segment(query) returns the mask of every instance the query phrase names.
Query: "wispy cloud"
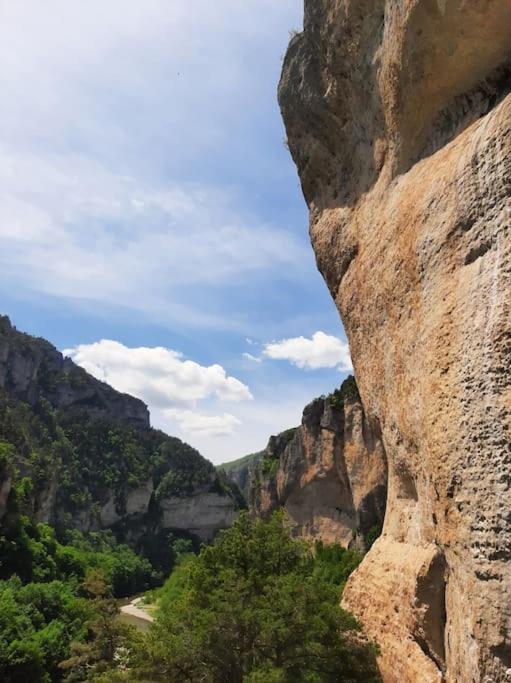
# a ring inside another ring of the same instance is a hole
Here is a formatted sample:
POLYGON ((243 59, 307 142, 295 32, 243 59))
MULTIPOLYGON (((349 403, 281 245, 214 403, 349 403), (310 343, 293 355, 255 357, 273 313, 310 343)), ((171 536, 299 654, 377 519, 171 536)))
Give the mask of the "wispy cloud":
MULTIPOLYGON (((302 408, 312 396, 331 389, 338 377, 305 375, 288 363, 263 362, 261 339, 289 339, 337 324, 337 314, 316 270, 307 237, 306 216, 294 167, 282 143, 283 134, 275 93, 289 29, 300 26, 303 0, 107 0, 46 0, 42 2, 16 1, 1 3, 0 46, 0 292, 13 302, 12 318, 19 300, 29 313, 43 301, 50 311, 64 311, 62 327, 47 334, 62 347, 107 336, 126 341, 127 347, 73 347, 72 354, 89 369, 121 389, 142 397, 151 407, 153 424, 186 439, 217 463, 263 447, 269 435, 299 422, 302 408), (185 351, 185 357, 170 349, 155 349, 161 344, 185 351)), ((313 368, 317 359, 287 354, 292 364, 313 368)))
POLYGON ((274 54, 257 50, 263 39, 266 45, 286 42, 285 30, 267 32, 268 20, 282 27, 296 14, 297 0, 220 0, 213 4, 204 0, 92 0, 86 3, 52 0, 40 4, 22 1, 3 5, 0 29, 0 85, 3 95, 0 110, 0 281, 21 291, 129 308, 171 325, 240 329, 243 312, 227 311, 222 287, 236 287, 240 282, 268 280, 272 270, 296 274, 307 253, 302 242, 246 205, 248 195, 234 187, 241 169, 258 168, 267 156, 256 143, 247 144, 254 97, 276 109, 272 81, 249 66, 252 61, 277 74, 279 66, 274 54), (231 149, 231 171, 227 171, 224 156, 231 149), (247 69, 254 75, 248 85, 247 69), (243 165, 236 163, 242 153, 243 165))
POLYGON ((230 414, 225 413, 221 415, 208 415, 189 410, 169 409, 164 412, 164 416, 176 421, 183 434, 193 437, 219 437, 232 436, 238 426, 241 425, 241 420, 230 414))
POLYGON ((262 362, 262 358, 258 357, 255 356, 247 352, 245 352, 241 355, 244 359, 254 363, 258 363, 258 364, 262 362))
POLYGON ((336 368, 342 371, 346 371, 352 368, 351 359, 348 345, 337 337, 318 331, 310 339, 302 336, 269 343, 265 345, 263 353, 269 358, 279 360, 286 360, 298 367, 304 369, 336 368))
MULTIPOLYGON (((50 160, 28 155, 8 153, 0 149, 0 262, 4 276, 22 279, 23 286, 51 295, 119 304, 143 311, 161 311, 161 316, 171 317, 184 325, 195 322, 208 326, 208 312, 201 305, 201 297, 194 297, 194 289, 229 287, 250 276, 254 281, 273 268, 285 268, 303 261, 306 249, 288 232, 253 221, 250 216, 242 216, 229 192, 216 188, 185 185, 147 186, 131 177, 118 176, 86 158, 55 157, 50 160), (187 312, 173 302, 188 300, 187 312)), ((226 320, 215 319, 212 324, 229 326, 226 320)))

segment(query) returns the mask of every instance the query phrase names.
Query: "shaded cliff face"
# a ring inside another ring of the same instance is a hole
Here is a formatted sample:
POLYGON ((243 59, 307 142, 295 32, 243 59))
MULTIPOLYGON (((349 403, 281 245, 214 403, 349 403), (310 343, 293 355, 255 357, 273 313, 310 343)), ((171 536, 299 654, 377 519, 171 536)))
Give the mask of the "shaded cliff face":
POLYGON ((511 373, 509 363, 511 344, 511 140, 510 53, 511 4, 507 1, 381 0, 306 0, 304 33, 291 40, 278 93, 289 142, 310 210, 310 233, 319 266, 342 317, 349 340, 359 388, 367 414, 379 420, 389 467, 389 493, 384 532, 350 581, 343 600, 382 647, 381 667, 386 681, 508 681, 511 662, 511 373))
POLYGON ((278 507, 285 507, 295 534, 308 539, 320 539, 329 543, 338 542, 346 547, 363 543, 363 539, 373 528, 380 529, 383 522, 386 498, 386 462, 377 424, 366 419, 361 403, 357 398, 336 402, 334 398, 318 398, 305 408, 301 426, 271 438, 262 458, 252 473, 249 497, 249 508, 256 515, 267 516, 278 507))
POLYGON ((192 447, 149 426, 149 414, 144 402, 121 393, 98 381, 61 354, 50 343, 16 331, 6 317, 0 319, 0 524, 10 527, 20 511, 41 522, 47 522, 61 530, 76 528, 83 531, 111 528, 120 539, 129 541, 132 545, 143 544, 146 537, 162 535, 166 530, 185 532, 206 540, 212 539, 219 529, 230 527, 238 512, 240 495, 216 474, 215 468, 192 447))
POLYGON ((46 400, 56 409, 76 408, 84 410, 90 416, 104 416, 122 421, 138 427, 149 427, 149 413, 146 405, 138 399, 116 391, 106 384, 94 378, 68 358, 64 358, 60 352, 47 341, 20 332, 13 327, 6 316, 0 316, 0 388, 13 397, 34 406, 42 399, 46 400))
POLYGON ((248 500, 251 476, 254 469, 264 454, 264 450, 243 457, 237 460, 219 465, 217 469, 224 472, 226 477, 238 487, 245 500, 248 500))

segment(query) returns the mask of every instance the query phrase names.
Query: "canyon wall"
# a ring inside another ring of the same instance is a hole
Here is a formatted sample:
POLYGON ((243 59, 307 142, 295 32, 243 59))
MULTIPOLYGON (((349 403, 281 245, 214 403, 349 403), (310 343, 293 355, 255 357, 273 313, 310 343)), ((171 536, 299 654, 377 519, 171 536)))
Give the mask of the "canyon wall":
POLYGON ((416 683, 437 681, 494 683, 511 680, 511 153, 511 3, 507 0, 305 0, 304 31, 290 41, 278 94, 291 153, 297 166, 310 212, 310 234, 317 262, 342 317, 366 414, 380 423, 389 471, 389 492, 384 531, 349 582, 343 600, 381 646, 380 665, 385 682, 416 683))
POLYGON ((146 405, 140 400, 129 395, 118 392, 105 383, 98 380, 79 367, 70 359, 65 357, 48 341, 22 333, 12 326, 8 317, 0 315, 0 388, 19 400, 34 406, 42 399, 47 400, 55 409, 79 408, 96 417, 105 416, 116 419, 137 427, 149 427, 149 412, 146 405))
MULTIPOLYGON (((322 540, 329 543, 338 542, 345 546, 364 546, 364 538, 381 530, 385 510, 387 478, 385 456, 377 423, 366 418, 357 392, 355 396, 343 399, 339 395, 313 400, 304 410, 301 426, 271 437, 265 451, 252 471, 249 492, 249 509, 254 514, 265 517, 279 507, 285 508, 294 535, 311 540, 322 540)), ((356 387, 352 378, 347 384, 356 387)))
POLYGON ((13 526, 17 515, 20 511, 37 521, 49 523, 61 531, 71 528, 86 532, 111 528, 121 540, 125 540, 136 547, 152 536, 161 538, 162 547, 169 532, 184 532, 205 541, 211 540, 219 530, 230 527, 238 514, 241 497, 238 490, 219 476, 214 467, 189 445, 150 427, 149 410, 141 400, 119 392, 95 378, 66 358, 49 342, 18 331, 5 316, 0 316, 0 528, 13 526), (18 491, 24 479, 27 483, 24 496, 18 491))

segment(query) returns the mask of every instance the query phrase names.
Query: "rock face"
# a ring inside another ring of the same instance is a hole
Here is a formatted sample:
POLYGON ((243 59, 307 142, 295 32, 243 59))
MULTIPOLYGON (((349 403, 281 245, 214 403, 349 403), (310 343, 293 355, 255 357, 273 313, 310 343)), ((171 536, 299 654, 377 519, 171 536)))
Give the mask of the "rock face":
POLYGON ((231 499, 224 495, 211 491, 209 492, 198 492, 186 498, 167 498, 161 502, 163 513, 163 526, 186 531, 197 536, 203 541, 211 541, 220 528, 229 528, 235 520, 237 512, 231 499))
POLYGON ((6 316, 0 316, 0 388, 16 398, 33 406, 43 397, 55 408, 81 408, 94 417, 106 416, 140 427, 149 427, 149 412, 146 405, 140 400, 128 395, 116 391, 106 384, 94 378, 68 358, 64 358, 56 348, 44 339, 36 338, 20 332, 13 327, 6 316))
POLYGON ((370 530, 382 527, 386 498, 386 463, 377 423, 366 420, 359 398, 337 402, 332 398, 317 398, 305 408, 301 426, 270 438, 267 448, 252 474, 249 497, 249 507, 252 513, 265 517, 278 507, 286 508, 294 534, 309 539, 320 539, 326 542, 339 542, 345 546, 361 543, 370 530))
POLYGON ((218 470, 223 472, 227 478, 237 486, 245 500, 248 500, 251 479, 253 470, 264 454, 264 450, 243 457, 237 460, 222 464, 217 467, 218 470))
POLYGON ((344 601, 381 645, 381 669, 386 681, 413 682, 511 681, 511 227, 511 60, 511 4, 506 0, 360 0, 306 0, 304 32, 292 39, 284 65, 279 97, 289 142, 310 210, 310 233, 318 264, 343 319, 366 414, 380 422, 389 470, 389 493, 384 532, 346 587, 344 601))

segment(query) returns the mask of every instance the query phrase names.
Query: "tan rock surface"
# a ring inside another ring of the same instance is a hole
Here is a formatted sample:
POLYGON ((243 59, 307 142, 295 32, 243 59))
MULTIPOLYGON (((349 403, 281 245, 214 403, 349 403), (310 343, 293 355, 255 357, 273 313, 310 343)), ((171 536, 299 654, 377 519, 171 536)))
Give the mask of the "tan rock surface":
POLYGON ((169 497, 162 499, 160 504, 163 512, 163 518, 162 523, 164 528, 168 528, 187 531, 196 535, 203 541, 211 541, 220 529, 229 528, 234 522, 239 513, 230 497, 213 492, 199 492, 185 497, 169 497))
POLYGON ((444 680, 458 683, 511 681, 511 261, 511 99, 510 95, 511 3, 507 0, 360 0, 305 0, 305 32, 292 40, 284 65, 279 97, 291 148, 310 209, 310 233, 319 266, 340 311, 350 343, 358 383, 367 415, 380 421, 389 468, 389 496, 384 532, 346 587, 345 602, 382 646, 381 667, 386 682, 408 683, 444 680))
POLYGON ((334 406, 330 399, 318 398, 305 408, 301 426, 270 439, 265 455, 253 471, 250 492, 250 512, 264 517, 280 506, 285 508, 295 535, 311 540, 320 539, 328 543, 339 542, 346 547, 352 544, 358 535, 360 541, 374 527, 381 528, 385 509, 387 476, 385 456, 380 437, 378 425, 367 420, 359 400, 345 401, 343 405, 334 406), (265 463, 275 461, 274 472, 264 475, 265 463))

